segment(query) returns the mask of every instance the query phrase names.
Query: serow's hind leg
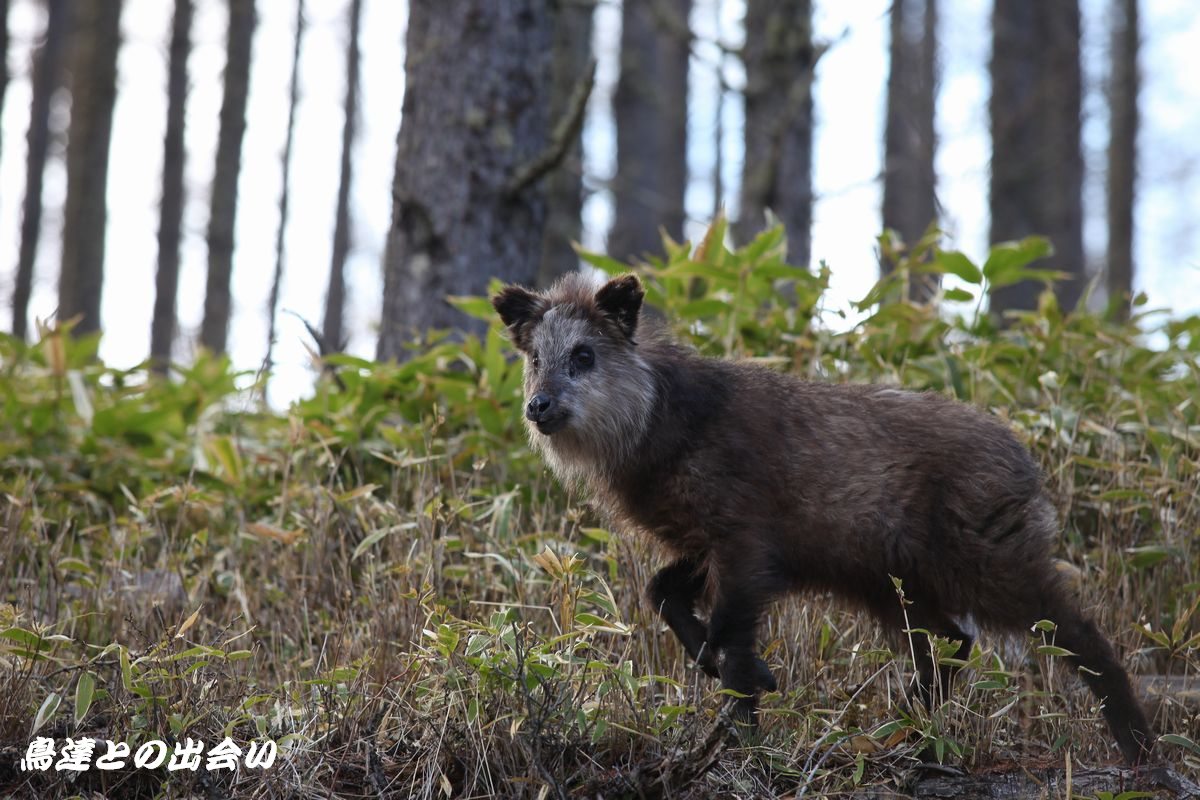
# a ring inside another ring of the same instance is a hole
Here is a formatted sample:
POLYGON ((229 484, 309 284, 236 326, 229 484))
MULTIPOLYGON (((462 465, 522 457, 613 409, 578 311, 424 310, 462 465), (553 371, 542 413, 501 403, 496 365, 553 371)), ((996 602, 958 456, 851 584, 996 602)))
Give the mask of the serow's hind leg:
POLYGON ((936 605, 924 599, 905 599, 902 606, 894 596, 887 598, 880 596, 871 605, 872 611, 902 648, 911 647, 916 669, 915 684, 908 698, 911 703, 919 702, 932 711, 950 696, 951 683, 958 669, 954 664, 938 663, 929 635, 959 643, 953 658, 965 661, 969 656, 973 641, 972 637, 961 629, 955 620, 936 605))
MULTIPOLYGON (((906 645, 911 646, 916 668, 915 684, 907 696, 910 707, 920 703, 931 713, 949 698, 953 680, 959 668, 956 664, 940 663, 931 636, 958 643, 952 658, 964 661, 969 657, 973 640, 953 619, 939 608, 925 601, 912 600, 903 605, 881 604, 875 608, 882 620, 892 628, 893 634, 901 636, 906 645)), ((929 742, 917 755, 924 764, 940 762, 933 743, 929 742)))
MULTIPOLYGON (((952 681, 958 670, 957 664, 937 663, 937 654, 928 635, 913 633, 912 639, 917 671, 916 695, 930 712, 950 697, 952 681)), ((938 612, 916 615, 909 613, 910 629, 923 629, 933 636, 957 642, 958 646, 952 657, 964 661, 969 658, 973 640, 956 622, 947 615, 938 612)))
POLYGON ((1056 623, 1055 644, 1074 653, 1068 659, 1077 669, 1081 678, 1102 703, 1104 717, 1126 761, 1132 765, 1145 764, 1151 760, 1154 737, 1152 729, 1134 693, 1128 675, 1118 660, 1110 644, 1092 620, 1086 618, 1070 603, 1062 602, 1057 609, 1050 609, 1045 616, 1056 623))

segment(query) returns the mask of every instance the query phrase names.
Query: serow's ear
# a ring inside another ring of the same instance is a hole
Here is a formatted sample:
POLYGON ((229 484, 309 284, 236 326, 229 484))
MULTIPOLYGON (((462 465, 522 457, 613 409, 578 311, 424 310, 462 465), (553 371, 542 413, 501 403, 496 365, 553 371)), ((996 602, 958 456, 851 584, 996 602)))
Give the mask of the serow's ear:
POLYGON ((644 291, 636 275, 630 274, 609 281, 596 292, 595 299, 596 305, 603 314, 615 323, 618 328, 629 340, 633 339, 637 327, 639 314, 644 295, 644 291))
POLYGON ((540 320, 545 311, 543 299, 538 295, 518 286, 508 285, 492 298, 491 302, 509 331, 515 346, 524 351, 528 349, 529 340, 532 330, 540 320))

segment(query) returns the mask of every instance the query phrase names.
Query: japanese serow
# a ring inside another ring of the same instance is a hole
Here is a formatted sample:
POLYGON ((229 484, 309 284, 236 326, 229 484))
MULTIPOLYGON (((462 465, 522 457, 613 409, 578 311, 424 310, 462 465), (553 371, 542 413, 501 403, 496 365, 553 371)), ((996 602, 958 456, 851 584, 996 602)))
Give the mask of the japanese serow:
MULTIPOLYGON (((492 301, 524 359, 525 417, 530 440, 561 481, 580 484, 618 526, 652 534, 675 559, 654 577, 647 595, 702 670, 746 697, 735 701, 737 717, 753 723, 758 692, 774 690, 777 683, 756 650, 756 626, 772 598, 795 590, 827 590, 865 608, 895 634, 918 628, 958 643, 957 658, 967 658, 973 641, 961 626, 970 617, 982 628, 1005 632, 1026 631, 1040 619, 1056 622, 1055 643, 1073 653, 1068 659, 1103 704, 1103 712, 1124 758, 1134 764, 1148 760, 1154 737, 1127 675, 1106 638, 1083 612, 1068 579, 1051 556, 1058 523, 1032 456, 1003 423, 978 409, 934 393, 920 393, 873 385, 834 385, 806 382, 753 364, 702 357, 674 341, 656 321, 642 319, 643 287, 633 274, 603 283, 575 272, 544 293, 508 285, 492 301), (892 577, 900 579, 905 601, 901 603, 892 577)), ((953 676, 923 640, 916 646, 917 696, 931 705, 953 676)))

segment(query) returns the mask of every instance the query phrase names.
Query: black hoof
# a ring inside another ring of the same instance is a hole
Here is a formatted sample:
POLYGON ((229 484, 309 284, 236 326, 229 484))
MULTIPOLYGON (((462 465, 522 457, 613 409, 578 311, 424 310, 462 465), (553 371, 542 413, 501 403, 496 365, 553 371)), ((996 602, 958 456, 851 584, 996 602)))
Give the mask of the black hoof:
POLYGON ((720 668, 721 678, 724 687, 741 695, 731 697, 731 718, 740 730, 752 734, 757 729, 758 705, 758 694, 763 691, 776 691, 777 684, 765 661, 748 650, 736 649, 722 652, 716 660, 720 668))
POLYGON ((758 688, 764 691, 772 692, 776 691, 778 687, 777 682, 766 663, 763 659, 755 657, 754 661, 755 671, 755 681, 758 688))
POLYGON ((753 695, 746 697, 731 697, 730 717, 739 732, 756 733, 758 728, 758 717, 757 698, 753 695))

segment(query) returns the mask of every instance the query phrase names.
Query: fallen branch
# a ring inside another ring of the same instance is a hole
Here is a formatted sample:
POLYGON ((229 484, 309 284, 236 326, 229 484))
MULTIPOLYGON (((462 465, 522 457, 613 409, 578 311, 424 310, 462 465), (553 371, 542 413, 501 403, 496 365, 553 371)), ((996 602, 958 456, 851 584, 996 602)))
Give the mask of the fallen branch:
POLYGON ((1196 786, 1169 767, 1164 766, 1136 771, 1120 767, 1111 766, 1094 769, 1072 771, 1070 776, 1061 768, 1014 769, 1002 772, 983 772, 957 776, 930 773, 928 769, 918 768, 910 771, 909 777, 899 788, 903 795, 890 788, 872 787, 856 791, 850 796, 856 800, 879 800, 901 797, 936 800, 956 798, 976 798, 980 800, 1021 800, 1032 797, 1058 797, 1071 796, 1099 796, 1104 793, 1116 795, 1131 789, 1151 790, 1166 789, 1171 797, 1189 800, 1200 797, 1196 786))
POLYGON ((613 779, 590 782, 578 795, 583 797, 632 796, 651 800, 668 796, 678 796, 681 791, 699 779, 716 765, 728 744, 736 738, 735 726, 730 717, 730 712, 727 708, 719 714, 704 740, 689 749, 676 749, 659 759, 638 766, 630 773, 613 779))

